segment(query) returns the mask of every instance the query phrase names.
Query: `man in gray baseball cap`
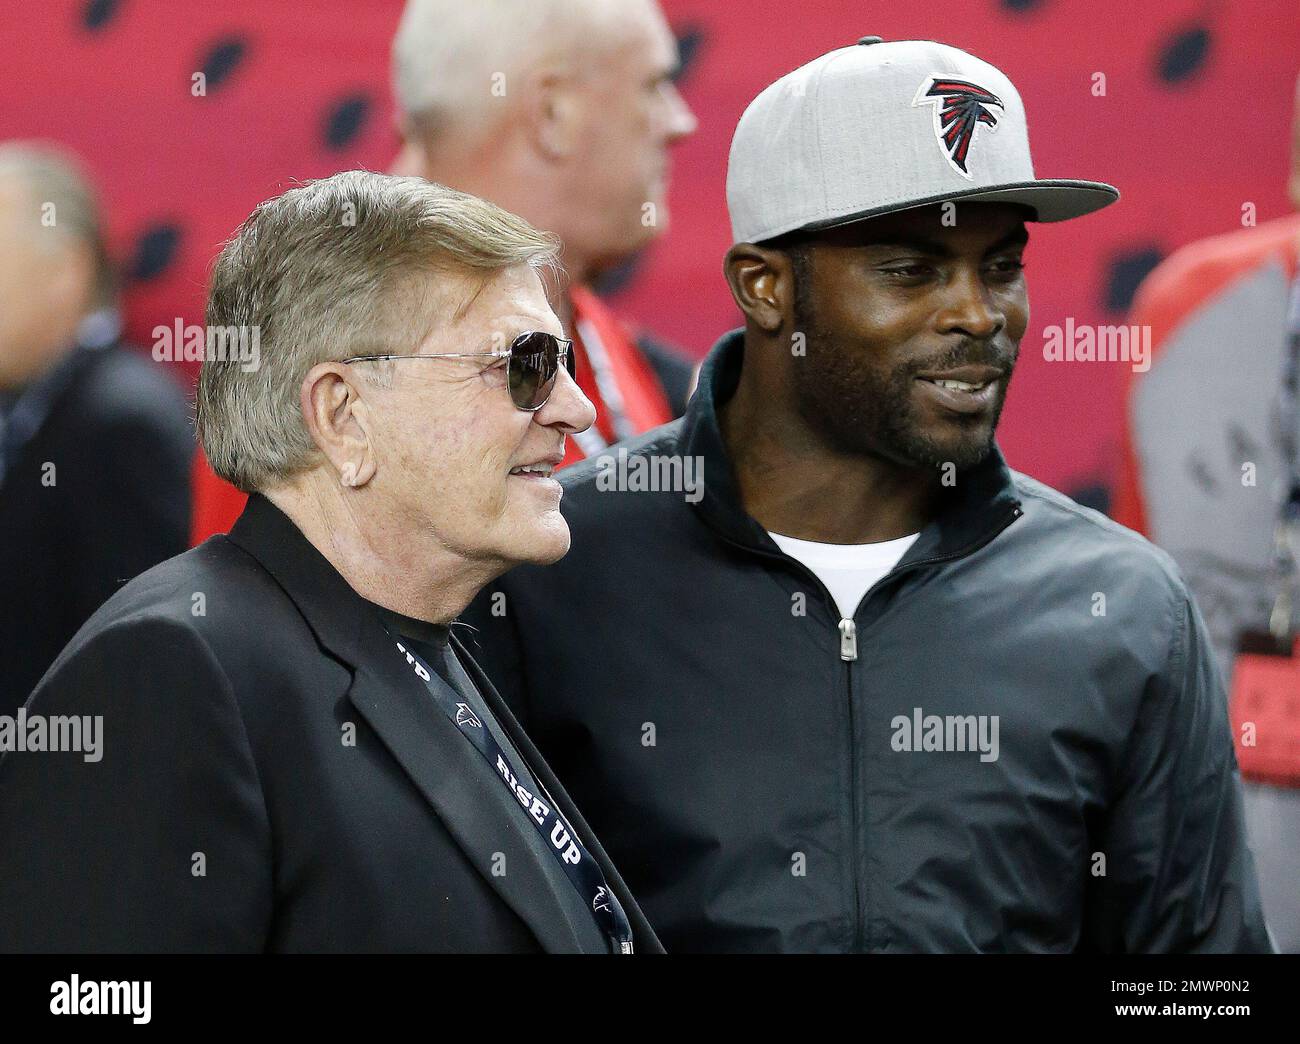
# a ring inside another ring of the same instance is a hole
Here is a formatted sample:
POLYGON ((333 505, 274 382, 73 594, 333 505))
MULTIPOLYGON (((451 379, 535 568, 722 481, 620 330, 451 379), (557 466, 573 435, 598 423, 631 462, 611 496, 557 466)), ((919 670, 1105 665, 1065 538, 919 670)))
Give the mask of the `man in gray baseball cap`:
POLYGON ((784 76, 760 93, 743 114, 732 141, 726 193, 736 242, 759 242, 797 229, 817 230, 943 201, 1019 203, 1034 208, 1036 221, 1059 221, 1093 212, 1119 199, 1114 187, 1090 181, 1036 179, 1030 155, 1025 108, 1015 87, 1001 70, 961 50, 929 41, 884 42, 878 37, 864 37, 856 46, 837 49, 784 76))
POLYGON ((740 119, 730 157, 728 200, 736 239, 723 268, 745 323, 714 346, 685 418, 564 473, 573 552, 557 567, 516 570, 477 605, 490 671, 609 848, 669 950, 1035 952, 1267 951, 1271 948, 1243 826, 1240 791, 1225 703, 1202 620, 1170 558, 1137 536, 1006 465, 993 438, 1029 314, 1023 266, 1028 222, 1077 218, 1119 198, 1107 184, 1035 178, 1021 99, 1004 73, 970 55, 936 42, 866 39, 817 59, 765 89, 740 119))

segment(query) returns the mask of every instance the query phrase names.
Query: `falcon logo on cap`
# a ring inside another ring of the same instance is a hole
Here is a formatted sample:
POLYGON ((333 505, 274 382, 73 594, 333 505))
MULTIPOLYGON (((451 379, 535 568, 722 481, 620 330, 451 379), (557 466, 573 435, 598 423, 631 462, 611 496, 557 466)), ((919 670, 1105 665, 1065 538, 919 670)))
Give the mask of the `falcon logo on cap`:
POLYGON ((992 127, 997 127, 997 117, 987 106, 993 105, 1004 109, 1002 101, 995 95, 974 83, 958 79, 932 76, 922 83, 913 104, 933 104, 935 108, 934 126, 939 143, 952 167, 964 178, 973 179, 967 168, 967 163, 976 125, 982 123, 992 127))

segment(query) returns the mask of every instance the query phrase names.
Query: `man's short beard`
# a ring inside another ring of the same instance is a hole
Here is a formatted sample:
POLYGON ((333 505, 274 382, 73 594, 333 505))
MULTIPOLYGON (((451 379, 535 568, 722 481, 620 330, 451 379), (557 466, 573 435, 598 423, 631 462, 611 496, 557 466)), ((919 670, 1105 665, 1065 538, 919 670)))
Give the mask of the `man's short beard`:
POLYGON ((807 256, 797 250, 791 252, 795 275, 794 329, 804 334, 807 353, 792 369, 796 407, 803 422, 834 450, 842 453, 876 457, 919 468, 937 468, 950 463, 960 470, 978 465, 993 448, 993 437, 1005 400, 1006 386, 994 408, 993 421, 987 436, 976 433, 983 420, 972 423, 970 432, 943 442, 931 438, 924 430, 912 399, 916 370, 900 366, 882 377, 835 348, 830 337, 817 323, 808 290, 810 276, 807 256))

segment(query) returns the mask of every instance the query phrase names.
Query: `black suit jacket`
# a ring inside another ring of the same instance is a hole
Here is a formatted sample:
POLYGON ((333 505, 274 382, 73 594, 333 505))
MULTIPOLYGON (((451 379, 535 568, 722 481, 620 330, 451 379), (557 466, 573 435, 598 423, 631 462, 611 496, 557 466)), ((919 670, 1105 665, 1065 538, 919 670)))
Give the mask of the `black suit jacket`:
MULTIPOLYGON (((112 598, 87 622, 33 694, 27 713, 103 715, 102 761, 92 763, 73 753, 9 753, 0 764, 0 951, 575 951, 577 937, 556 895, 570 885, 554 861, 531 856, 513 798, 414 676, 374 612, 277 508, 255 495, 232 531, 144 573, 112 598)), ((653 932, 587 825, 482 672, 462 650, 466 666, 494 714, 598 861, 629 916, 637 952, 661 951, 653 932)))
POLYGON ((127 580, 189 547, 189 473, 195 444, 188 409, 180 384, 135 350, 120 346, 77 349, 31 390, 37 396, 49 389, 39 428, 19 445, 13 428, 0 438, 5 467, 0 483, 0 714, 11 715, 28 697, 46 669, 89 616, 127 580))

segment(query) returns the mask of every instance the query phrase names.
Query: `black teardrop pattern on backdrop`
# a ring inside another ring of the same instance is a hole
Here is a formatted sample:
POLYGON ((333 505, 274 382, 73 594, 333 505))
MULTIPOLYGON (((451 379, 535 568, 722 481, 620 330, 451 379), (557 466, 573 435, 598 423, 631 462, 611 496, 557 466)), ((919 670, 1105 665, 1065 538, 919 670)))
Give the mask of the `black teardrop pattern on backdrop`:
POLYGON ((221 87, 244 60, 247 52, 247 44, 243 37, 231 36, 217 41, 212 45, 199 65, 199 69, 204 75, 206 82, 206 88, 210 92, 221 87))
POLYGON ((1153 245, 1134 248, 1117 255, 1111 262, 1108 274, 1105 293, 1105 307, 1112 312, 1126 312, 1130 308, 1133 297, 1141 282, 1163 259, 1163 253, 1153 245))
POLYGON ((674 77, 675 82, 680 83, 685 79, 698 57, 707 38, 706 31, 699 25, 689 25, 677 34, 677 44, 679 60, 679 65, 674 77))
POLYGON ((133 282, 145 282, 155 279, 164 273, 175 259, 181 238, 181 231, 178 225, 171 223, 163 223, 147 228, 138 238, 131 258, 125 269, 128 279, 133 282))
POLYGON ((87 31, 96 32, 104 28, 109 24, 119 11, 119 0, 87 0, 82 9, 82 25, 87 31))
POLYGON ((1034 11, 1044 6, 1041 0, 1001 0, 1001 5, 1004 10, 1013 14, 1020 14, 1034 11))
POLYGON ((1212 39, 1210 31, 1202 26, 1195 26, 1175 33, 1166 39, 1160 50, 1157 61, 1157 71, 1160 81, 1169 85, 1180 84, 1196 77, 1203 69, 1211 47, 1212 39))
POLYGON ((324 123, 323 138, 325 146, 332 150, 342 149, 355 139, 362 129, 373 107, 370 97, 364 93, 359 92, 344 97, 335 102, 326 116, 324 123))

